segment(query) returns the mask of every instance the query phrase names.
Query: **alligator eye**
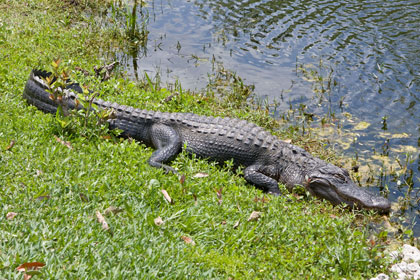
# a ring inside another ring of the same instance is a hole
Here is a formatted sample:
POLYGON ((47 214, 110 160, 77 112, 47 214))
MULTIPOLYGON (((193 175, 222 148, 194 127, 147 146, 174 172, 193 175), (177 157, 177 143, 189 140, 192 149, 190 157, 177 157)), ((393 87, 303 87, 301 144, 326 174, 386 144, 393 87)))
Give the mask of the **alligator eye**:
POLYGON ((348 170, 347 170, 343 168, 341 168, 342 172, 343 170, 344 176, 350 176, 348 170))
POLYGON ((334 178, 340 181, 340 182, 344 182, 346 181, 346 177, 342 174, 338 173, 334 173, 336 174, 333 174, 334 178))

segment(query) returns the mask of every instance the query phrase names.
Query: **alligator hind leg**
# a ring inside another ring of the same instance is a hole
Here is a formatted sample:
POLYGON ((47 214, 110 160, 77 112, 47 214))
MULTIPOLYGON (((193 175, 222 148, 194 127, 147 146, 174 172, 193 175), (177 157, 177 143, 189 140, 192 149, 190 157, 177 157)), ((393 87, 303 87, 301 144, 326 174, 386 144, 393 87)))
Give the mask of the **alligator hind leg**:
POLYGON ((176 130, 170 127, 163 124, 156 124, 151 127, 151 138, 153 146, 158 150, 153 152, 151 157, 149 158, 148 162, 151 166, 165 169, 166 173, 170 171, 174 173, 178 173, 175 169, 165 164, 175 158, 178 153, 180 153, 182 147, 182 143, 179 135, 176 130))
POLYGON ((275 195, 281 195, 280 190, 278 186, 278 182, 274 179, 262 173, 261 173, 260 169, 263 167, 259 165, 252 165, 247 167, 244 171, 244 176, 247 181, 255 185, 262 190, 275 195))

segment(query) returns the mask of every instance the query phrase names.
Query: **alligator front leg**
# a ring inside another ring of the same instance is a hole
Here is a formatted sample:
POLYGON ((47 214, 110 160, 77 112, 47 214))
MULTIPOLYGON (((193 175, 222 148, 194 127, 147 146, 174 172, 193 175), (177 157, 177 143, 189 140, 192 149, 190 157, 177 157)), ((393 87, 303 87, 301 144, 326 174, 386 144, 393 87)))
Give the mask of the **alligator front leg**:
POLYGON ((151 138, 153 146, 158 150, 154 151, 148 161, 151 166, 165 169, 166 173, 170 171, 174 173, 178 173, 175 169, 165 164, 175 158, 178 153, 180 153, 182 147, 182 143, 179 135, 177 131, 173 128, 163 124, 156 124, 151 127, 151 138))
POLYGON ((252 165, 247 167, 244 171, 244 176, 246 180, 261 189, 275 195, 281 195, 280 190, 278 186, 278 182, 274 179, 262 173, 263 166, 259 165, 252 165))

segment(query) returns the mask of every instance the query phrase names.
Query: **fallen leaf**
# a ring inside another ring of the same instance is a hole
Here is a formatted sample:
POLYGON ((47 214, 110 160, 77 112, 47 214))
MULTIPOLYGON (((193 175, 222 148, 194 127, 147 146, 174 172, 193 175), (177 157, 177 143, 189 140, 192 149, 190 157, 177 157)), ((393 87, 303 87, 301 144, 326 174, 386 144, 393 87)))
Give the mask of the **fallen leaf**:
POLYGON ((220 190, 216 190, 216 192, 218 200, 218 203, 220 206, 223 200, 222 197, 222 192, 223 188, 218 189, 220 190))
POLYGON ((330 218, 335 219, 339 218, 336 216, 337 215, 332 214, 330 214, 330 218))
POLYGON ((179 181, 180 179, 180 184, 183 185, 185 183, 186 177, 185 175, 181 175, 179 181))
POLYGON ((217 190, 216 191, 218 199, 221 199, 222 197, 222 192, 223 188, 221 188, 217 190))
POLYGON ((257 220, 261 217, 261 212, 255 211, 253 211, 250 216, 249 215, 248 221, 252 221, 257 220))
POLYGON ((11 220, 18 214, 14 212, 8 212, 6 215, 6 219, 11 220))
POLYGON ((109 206, 106 210, 105 208, 104 215, 108 216, 106 215, 108 215, 112 213, 115 214, 117 214, 123 211, 124 209, 112 206, 109 206))
POLYGON ((11 149, 14 145, 16 143, 15 140, 12 140, 8 146, 7 146, 5 150, 7 151, 11 149))
POLYGON ((290 139, 286 139, 282 141, 286 143, 288 144, 291 144, 292 142, 292 140, 290 139))
POLYGON ((171 204, 172 204, 172 200, 170 196, 169 195, 166 190, 162 189, 161 191, 164 196, 165 199, 171 204))
POLYGON ((98 211, 96 211, 96 216, 99 223, 101 223, 102 227, 104 230, 108 230, 110 229, 109 226, 106 221, 102 214, 98 211))
POLYGON ((194 176, 193 174, 193 178, 202 178, 207 177, 210 175, 206 173, 200 173, 202 172, 198 173, 197 172, 194 176))
POLYGON ((155 225, 160 226, 164 224, 164 222, 160 216, 158 216, 158 217, 154 219, 154 221, 155 225))
POLYGON ((41 268, 45 266, 45 264, 40 262, 27 262, 29 263, 25 263, 20 265, 15 269, 21 272, 23 272, 27 270, 36 270, 41 268))
POLYGON ((190 244, 194 246, 197 244, 189 237, 185 236, 181 236, 181 239, 185 241, 184 242, 187 244, 190 244))
POLYGON ((238 220, 233 226, 234 229, 238 228, 238 227, 240 224, 240 220, 238 220))
POLYGON ((227 222, 226 221, 222 221, 221 223, 222 225, 226 225, 227 222))
POLYGON ((37 271, 38 270, 44 266, 45 266, 45 264, 40 262, 28 262, 30 263, 25 263, 17 267, 16 270, 20 272, 24 272, 24 280, 28 280, 32 278, 32 276, 38 274, 37 271))
POLYGON ((65 141, 58 137, 59 136, 54 135, 54 136, 56 140, 56 141, 70 149, 73 149, 70 142, 69 141, 65 141))

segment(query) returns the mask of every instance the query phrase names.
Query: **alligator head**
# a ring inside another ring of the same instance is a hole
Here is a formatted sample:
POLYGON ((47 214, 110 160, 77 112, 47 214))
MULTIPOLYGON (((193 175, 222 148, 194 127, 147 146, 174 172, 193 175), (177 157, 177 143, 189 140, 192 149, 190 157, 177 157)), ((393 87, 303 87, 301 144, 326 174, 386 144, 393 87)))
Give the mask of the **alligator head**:
POLYGON ((315 170, 307 175, 305 187, 310 193, 320 198, 326 199, 335 205, 343 203, 355 208, 370 209, 383 213, 389 213, 391 206, 389 200, 383 197, 377 196, 358 186, 351 180, 349 174, 346 170, 330 164, 326 164, 326 165, 315 170))

